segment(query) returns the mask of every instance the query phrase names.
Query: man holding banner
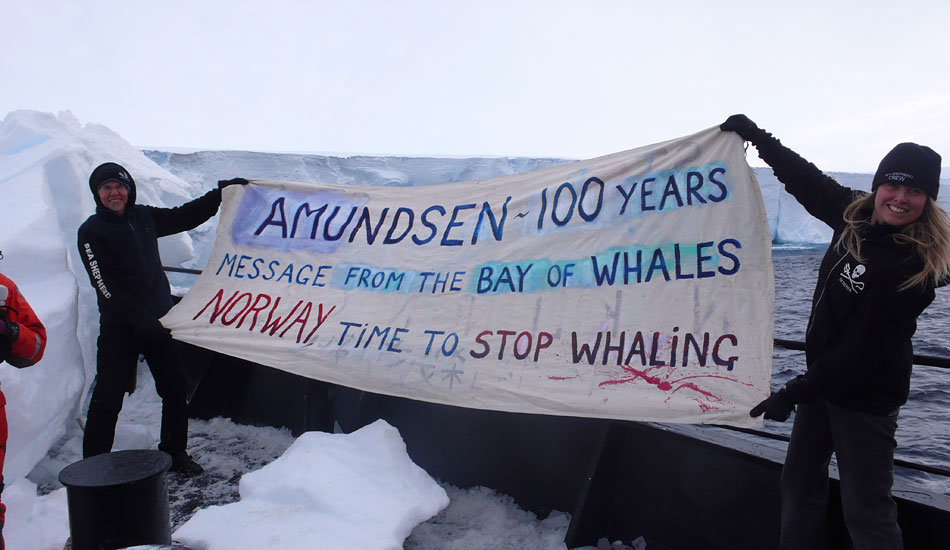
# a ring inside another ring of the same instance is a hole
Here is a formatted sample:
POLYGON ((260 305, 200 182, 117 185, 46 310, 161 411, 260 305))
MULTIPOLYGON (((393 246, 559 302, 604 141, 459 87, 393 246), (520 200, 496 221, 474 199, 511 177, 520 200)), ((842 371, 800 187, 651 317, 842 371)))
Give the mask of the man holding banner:
POLYGON ((186 407, 185 380, 181 357, 169 331, 157 320, 173 306, 169 284, 162 268, 157 238, 195 228, 215 214, 221 201, 221 189, 234 184, 247 184, 246 180, 240 178, 218 182, 218 187, 190 202, 175 208, 160 208, 135 204, 136 184, 127 170, 118 164, 107 162, 97 167, 90 175, 89 184, 97 209, 78 229, 78 247, 92 286, 96 290, 100 321, 97 355, 97 375, 88 411, 83 444, 83 456, 88 457, 111 451, 118 414, 122 406, 123 394, 134 390, 136 362, 140 353, 144 355, 162 400, 162 417, 159 449, 173 456, 171 470, 186 475, 196 475, 204 470, 186 452, 188 421, 186 407))

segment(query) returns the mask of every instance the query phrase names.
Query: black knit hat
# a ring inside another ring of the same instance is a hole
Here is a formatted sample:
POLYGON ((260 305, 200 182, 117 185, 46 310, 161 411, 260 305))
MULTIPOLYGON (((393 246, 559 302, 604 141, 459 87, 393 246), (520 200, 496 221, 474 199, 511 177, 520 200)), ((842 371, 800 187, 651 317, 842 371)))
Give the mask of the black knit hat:
POLYGON ((882 159, 872 181, 872 191, 877 189, 881 184, 891 182, 906 185, 920 189, 936 200, 939 189, 939 182, 941 167, 941 156, 928 147, 912 143, 901 143, 896 146, 882 159))
POLYGON ((106 162, 94 169, 89 178, 89 187, 95 195, 101 186, 111 181, 115 181, 125 186, 131 192, 134 185, 134 180, 126 169, 120 165, 110 162, 106 162))

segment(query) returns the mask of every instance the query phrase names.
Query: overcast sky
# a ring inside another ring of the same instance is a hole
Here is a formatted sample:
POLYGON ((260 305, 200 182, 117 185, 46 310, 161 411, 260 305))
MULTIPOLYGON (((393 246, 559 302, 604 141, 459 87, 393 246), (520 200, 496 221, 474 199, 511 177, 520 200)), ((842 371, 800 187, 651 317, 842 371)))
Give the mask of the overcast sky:
POLYGON ((0 0, 0 117, 13 110, 70 111, 82 121, 104 124, 138 146, 411 155, 593 157, 685 135, 716 125, 733 112, 743 112, 824 170, 873 172, 881 156, 900 140, 930 144, 950 164, 950 2, 877 0, 822 2, 599 1, 254 1, 94 1, 0 0))

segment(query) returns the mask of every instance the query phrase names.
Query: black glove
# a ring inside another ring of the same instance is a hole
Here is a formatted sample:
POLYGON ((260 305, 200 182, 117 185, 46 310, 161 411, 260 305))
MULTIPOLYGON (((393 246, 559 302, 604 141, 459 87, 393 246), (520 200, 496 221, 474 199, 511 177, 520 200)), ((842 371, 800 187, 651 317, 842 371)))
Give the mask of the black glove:
POLYGON ((161 345, 171 340, 171 331, 160 323, 157 318, 148 317, 143 315, 132 321, 133 328, 138 338, 147 345, 152 346, 161 345))
POLYGON ((234 178, 227 180, 219 180, 217 184, 219 189, 222 189, 228 186, 233 185, 246 185, 249 183, 247 179, 243 178, 234 178))
POLYGON ((781 422, 787 421, 795 405, 787 396, 784 389, 774 393, 753 408, 749 413, 751 417, 758 417, 764 413, 766 419, 781 422))
POLYGON ((735 132, 746 141, 752 141, 762 131, 756 124, 743 114, 736 114, 731 116, 719 126, 721 131, 731 131, 735 132))
POLYGON ((19 324, 14 321, 9 320, 9 316, 5 308, 0 308, 0 339, 8 340, 11 344, 17 340, 19 336, 19 324))

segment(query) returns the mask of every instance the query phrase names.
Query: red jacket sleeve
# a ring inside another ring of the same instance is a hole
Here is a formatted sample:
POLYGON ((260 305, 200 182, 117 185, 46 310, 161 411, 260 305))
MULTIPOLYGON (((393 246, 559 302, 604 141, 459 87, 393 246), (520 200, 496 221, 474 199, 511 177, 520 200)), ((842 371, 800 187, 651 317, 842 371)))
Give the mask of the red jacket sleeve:
POLYGON ((9 355, 4 359, 15 367, 22 368, 33 365, 41 359, 45 350, 46 340, 46 330, 28 303, 11 280, 0 273, 0 305, 4 310, 5 319, 15 324, 9 355))

